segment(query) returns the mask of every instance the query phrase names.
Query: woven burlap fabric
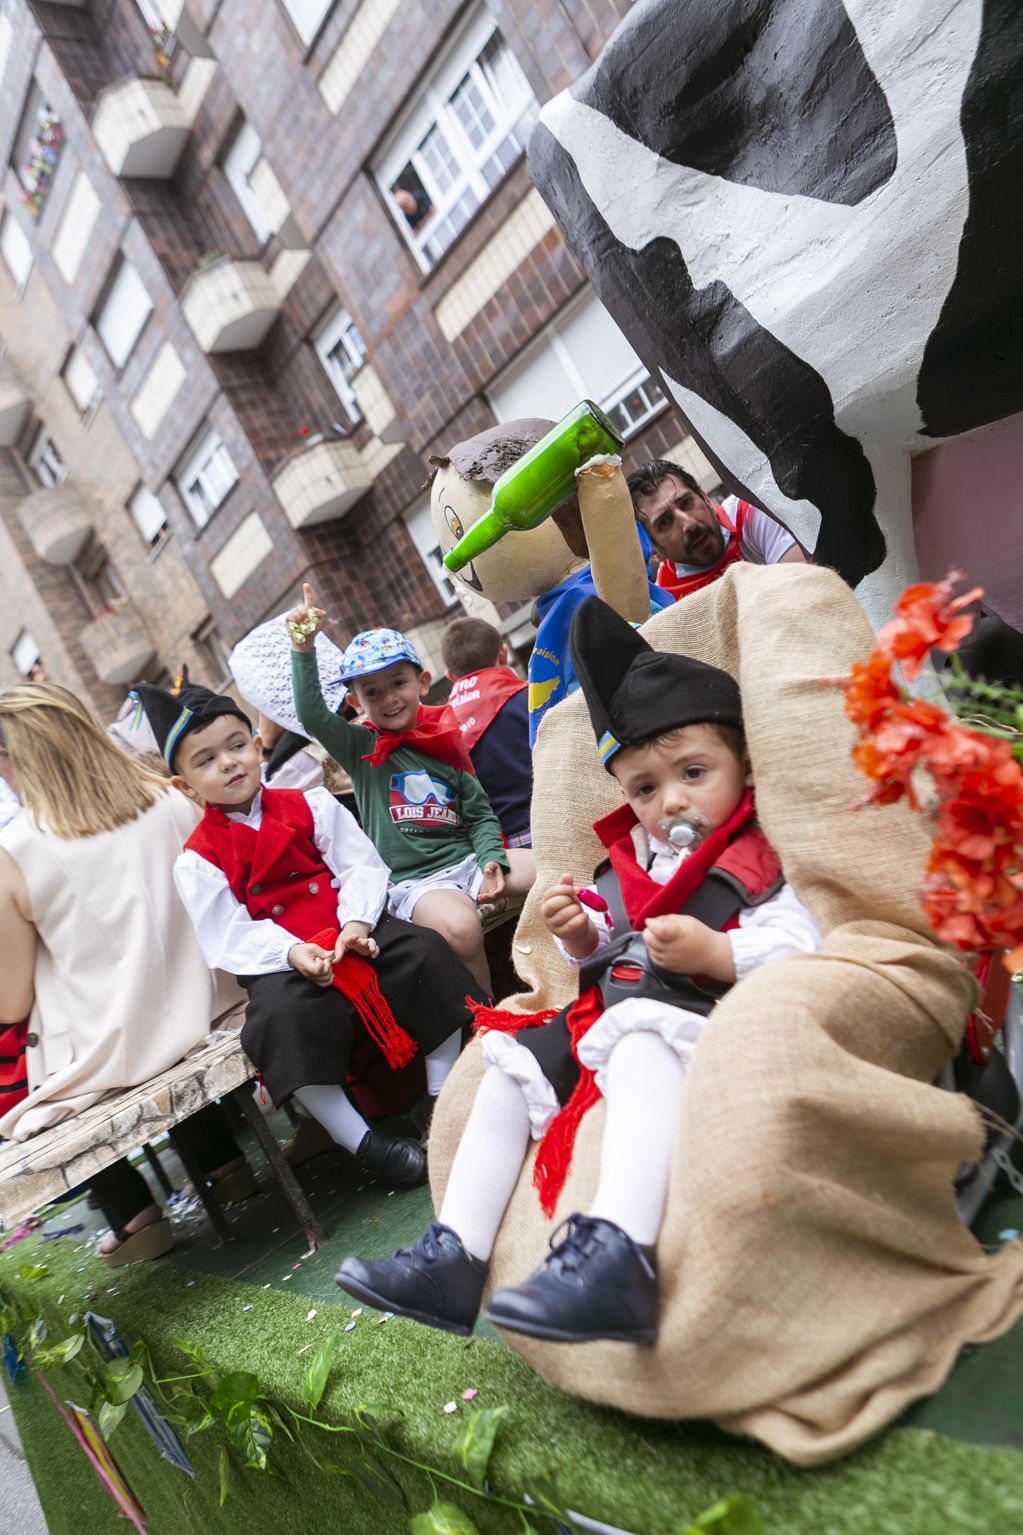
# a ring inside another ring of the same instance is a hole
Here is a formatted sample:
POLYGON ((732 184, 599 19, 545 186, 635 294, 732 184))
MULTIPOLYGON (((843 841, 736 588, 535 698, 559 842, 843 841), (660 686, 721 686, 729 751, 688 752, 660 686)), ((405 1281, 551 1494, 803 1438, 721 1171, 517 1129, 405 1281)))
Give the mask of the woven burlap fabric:
MULTIPOLYGON (((901 806, 850 811, 866 787, 848 757, 853 737, 837 692, 821 682, 842 675, 870 649, 871 633, 854 597, 834 573, 810 567, 735 565, 724 579, 650 621, 643 631, 655 645, 727 667, 740 679, 761 820, 792 883, 826 934, 821 952, 780 962, 735 987, 715 1010, 692 1062, 677 1139, 667 1214, 657 1249, 662 1293, 660 1336, 654 1349, 615 1344, 555 1345, 506 1334, 506 1341, 551 1382, 578 1395, 652 1417, 711 1417, 731 1430, 751 1434, 796 1463, 813 1464, 846 1453, 940 1384, 964 1344, 998 1336, 1023 1312, 1023 1247, 1017 1242, 988 1257, 958 1220, 951 1189, 955 1169, 978 1152, 982 1130, 972 1105, 929 1084, 958 1041, 975 989, 958 958, 933 944, 917 902, 929 836, 924 820, 901 806)), ((515 933, 515 964, 528 990, 512 1004, 523 1010, 565 1003, 575 986, 539 919, 539 894, 565 872, 587 879, 602 852, 590 822, 620 802, 614 782, 598 763, 583 699, 577 694, 549 713, 536 743, 533 827, 539 879, 515 933)), ((504 1222, 491 1265, 490 1284, 516 1283, 541 1259, 551 1232, 532 1187, 530 1157, 504 1222)), ((437 1106, 431 1139, 431 1174, 437 1203, 481 1074, 476 1044, 462 1057, 437 1106)), ((589 1204, 597 1183, 603 1105, 585 1117, 555 1221, 589 1204)))

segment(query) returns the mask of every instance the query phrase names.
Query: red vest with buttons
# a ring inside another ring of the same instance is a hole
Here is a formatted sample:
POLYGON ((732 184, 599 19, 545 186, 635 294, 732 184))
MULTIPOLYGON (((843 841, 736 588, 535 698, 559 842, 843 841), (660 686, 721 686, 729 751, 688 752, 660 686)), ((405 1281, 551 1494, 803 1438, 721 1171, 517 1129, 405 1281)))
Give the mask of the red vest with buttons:
POLYGON ((254 919, 270 919, 303 941, 310 941, 324 929, 337 927, 337 892, 332 883, 333 878, 314 842, 314 816, 303 791, 262 789, 262 820, 258 829, 230 819, 224 812, 210 805, 185 845, 222 871, 233 894, 254 919))

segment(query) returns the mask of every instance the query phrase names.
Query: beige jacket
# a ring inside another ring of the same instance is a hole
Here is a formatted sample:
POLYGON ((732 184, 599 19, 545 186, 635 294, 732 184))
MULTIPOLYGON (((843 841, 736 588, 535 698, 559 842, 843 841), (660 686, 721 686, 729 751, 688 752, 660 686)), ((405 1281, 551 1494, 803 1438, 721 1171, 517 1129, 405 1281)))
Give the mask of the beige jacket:
POLYGON ((207 1035, 215 1019, 240 1002, 243 995, 233 979, 211 974, 200 954, 190 920, 176 895, 171 867, 196 823, 195 811, 186 798, 173 789, 161 795, 150 811, 114 831, 69 841, 39 828, 27 810, 0 833, 0 846, 14 858, 24 877, 38 939, 27 1061, 30 1095, 0 1120, 0 1136, 21 1140, 89 1107, 106 1093, 142 1083, 174 1064, 207 1035))

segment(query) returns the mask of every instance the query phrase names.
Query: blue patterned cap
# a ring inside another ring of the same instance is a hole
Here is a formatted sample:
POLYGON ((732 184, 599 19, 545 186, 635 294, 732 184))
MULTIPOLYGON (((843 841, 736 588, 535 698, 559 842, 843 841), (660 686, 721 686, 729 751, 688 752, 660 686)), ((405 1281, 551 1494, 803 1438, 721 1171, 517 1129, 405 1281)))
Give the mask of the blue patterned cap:
POLYGON ((365 676, 382 670, 400 661, 409 661, 418 671, 423 671, 423 664, 413 644, 400 632, 388 629, 375 629, 359 633, 350 642, 344 651, 342 659, 341 678, 346 684, 365 676))

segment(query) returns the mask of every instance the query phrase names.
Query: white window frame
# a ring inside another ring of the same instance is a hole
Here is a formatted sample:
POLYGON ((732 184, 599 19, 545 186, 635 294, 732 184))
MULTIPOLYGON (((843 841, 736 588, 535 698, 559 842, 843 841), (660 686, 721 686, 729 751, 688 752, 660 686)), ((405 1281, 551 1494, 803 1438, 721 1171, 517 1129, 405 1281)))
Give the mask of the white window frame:
POLYGON ((61 377, 67 391, 80 415, 87 416, 94 411, 102 396, 99 380, 81 343, 71 347, 61 370, 61 377))
POLYGON ((335 0, 281 0, 282 7, 290 19, 305 47, 309 47, 321 29, 326 18, 333 6, 335 0))
POLYGON ((429 494, 402 513, 402 519, 422 562, 428 571, 438 592, 449 609, 455 607, 460 601, 457 589, 443 568, 443 558, 438 538, 432 524, 431 499, 429 494))
POLYGON ((365 363, 367 355, 366 345, 349 313, 339 304, 322 321, 313 337, 314 350, 352 424, 359 424, 362 414, 351 380, 365 363), (350 365, 349 377, 345 375, 344 360, 350 365), (344 355, 341 359, 336 355, 339 351, 344 355))
POLYGON ((261 200, 251 185, 251 176, 263 156, 262 142, 254 127, 247 121, 243 121, 237 130, 230 148, 223 160, 223 168, 228 181, 234 191, 250 225, 260 242, 264 245, 274 232, 261 200))
MULTIPOLYGON (((487 391, 488 402, 498 419, 507 419, 491 396, 499 393, 502 383, 526 370, 546 352, 550 352, 573 387, 576 401, 589 397, 609 415, 636 388, 653 389, 660 395, 641 416, 630 422, 621 432, 626 443, 667 408, 670 402, 644 364, 633 354, 634 362, 622 379, 601 388, 594 387, 594 380, 584 378, 562 333, 583 309, 591 305, 602 308, 591 287, 562 309, 493 382, 487 391)), ((626 338, 625 345, 631 350, 626 338)))
POLYGON ((170 33, 170 28, 160 8, 150 0, 134 0, 135 6, 145 23, 152 36, 163 33, 170 33))
POLYGON ((606 414, 611 418, 626 442, 636 435, 665 409, 669 402, 667 397, 657 381, 642 362, 639 367, 625 382, 599 403, 606 414), (626 423, 622 424, 615 420, 614 412, 628 396, 637 390, 645 397, 645 407, 637 417, 629 417, 626 423))
POLYGON ((19 294, 24 291, 34 263, 30 240, 10 209, 6 209, 0 219, 0 253, 15 283, 19 294))
POLYGON ((26 461, 44 488, 50 488, 65 481, 68 477, 68 470, 46 426, 41 426, 35 434, 26 461))
POLYGON ((117 369, 123 368, 131 356, 153 309, 153 302, 136 268, 128 258, 122 255, 115 276, 95 317, 93 325, 111 361, 117 369))
POLYGON ((489 182, 486 173, 496 153, 512 135, 518 142, 515 160, 523 150, 540 106, 506 38, 501 39, 510 61, 514 94, 508 93, 508 80, 498 88, 477 61, 500 27, 494 17, 484 10, 473 18, 419 91, 417 102, 374 167, 374 177, 395 222, 422 270, 427 273, 453 244, 508 171, 513 160, 489 182), (450 100, 465 77, 469 74, 496 123, 480 146, 474 147, 450 100), (392 192, 398 179, 410 164, 434 206, 419 228, 413 231, 392 192), (439 128, 460 174, 446 188, 442 188, 422 151, 433 128, 439 128), (475 200, 456 229, 451 230, 438 247, 430 249, 443 225, 466 196, 475 200))
POLYGON ((29 631, 23 628, 16 639, 9 652, 12 663, 20 674, 27 678, 31 677, 32 672, 41 660, 41 654, 38 645, 29 631), (31 653, 31 659, 27 658, 31 653))
POLYGON ((127 503, 127 508, 137 529, 144 542, 152 548, 158 547, 166 538, 168 533, 166 512, 158 497, 143 484, 139 484, 127 503))
POLYGON ((174 476, 178 489, 193 519, 199 527, 203 527, 224 502, 239 479, 238 471, 222 438, 215 428, 209 428, 186 456, 174 476))

